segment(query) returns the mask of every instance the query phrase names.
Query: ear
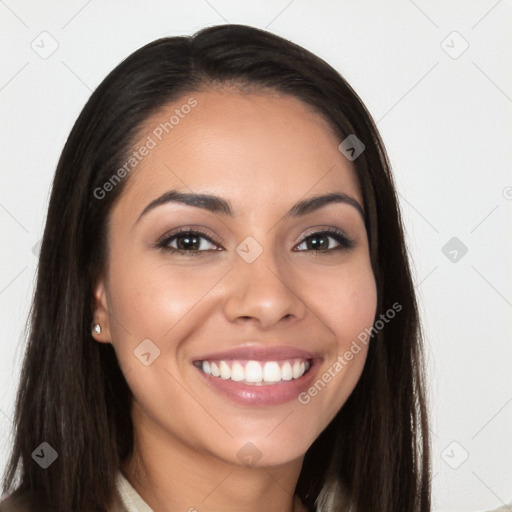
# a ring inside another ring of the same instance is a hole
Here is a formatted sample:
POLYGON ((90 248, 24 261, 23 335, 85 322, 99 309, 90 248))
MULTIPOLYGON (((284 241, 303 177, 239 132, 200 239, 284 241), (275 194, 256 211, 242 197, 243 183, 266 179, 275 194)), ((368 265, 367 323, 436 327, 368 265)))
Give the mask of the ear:
POLYGON ((104 277, 102 277, 97 282, 93 291, 94 301, 93 326, 91 328, 91 334, 96 341, 103 343, 111 343, 110 317, 104 277), (99 334, 94 331, 93 327, 95 324, 99 324, 101 331, 99 334))

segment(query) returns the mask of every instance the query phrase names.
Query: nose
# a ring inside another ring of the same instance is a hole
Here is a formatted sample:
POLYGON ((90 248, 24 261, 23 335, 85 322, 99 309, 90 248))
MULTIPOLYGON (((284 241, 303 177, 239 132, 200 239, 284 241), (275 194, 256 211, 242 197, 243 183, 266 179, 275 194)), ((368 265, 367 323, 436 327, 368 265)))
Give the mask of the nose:
POLYGON ((225 302, 224 311, 227 319, 232 322, 251 321, 257 324, 259 328, 266 329, 274 327, 280 322, 290 322, 303 319, 307 312, 307 307, 302 298, 301 290, 296 288, 298 284, 295 278, 295 288, 291 283, 292 274, 290 270, 279 266, 275 259, 266 254, 265 257, 261 256, 251 263, 246 262, 240 258, 235 262, 235 267, 230 274, 231 283, 227 290, 228 296, 225 302))

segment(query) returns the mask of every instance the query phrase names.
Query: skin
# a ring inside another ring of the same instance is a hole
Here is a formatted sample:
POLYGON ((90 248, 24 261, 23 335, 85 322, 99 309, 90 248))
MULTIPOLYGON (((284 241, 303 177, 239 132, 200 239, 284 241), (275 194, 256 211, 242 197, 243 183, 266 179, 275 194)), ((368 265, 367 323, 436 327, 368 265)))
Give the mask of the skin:
MULTIPOLYGON (((135 454, 121 469, 136 490, 154 511, 302 511, 302 506, 293 496, 305 453, 346 401, 363 371, 367 350, 365 346, 306 406, 294 400, 282 405, 259 407, 237 404, 210 388, 191 362, 199 355, 249 344, 298 347, 321 355, 318 378, 343 354, 361 331, 372 326, 376 310, 376 286, 370 263, 367 235, 361 214, 351 204, 331 203, 300 218, 287 219, 283 215, 299 200, 333 192, 345 193, 363 205, 361 192, 353 165, 337 149, 341 141, 322 117, 297 99, 268 92, 239 93, 233 90, 194 92, 198 105, 136 166, 109 218, 108 268, 95 287, 95 321, 101 325, 102 333, 93 335, 98 342, 112 343, 134 397, 132 415, 135 431, 135 454), (136 220, 150 202, 170 190, 214 194, 228 200, 237 214, 233 218, 183 204, 165 203, 136 220), (164 234, 178 227, 200 227, 215 239, 213 244, 202 238, 200 255, 174 254, 154 246, 164 234), (309 235, 329 227, 341 229, 355 243, 353 248, 340 250, 336 239, 319 237, 332 250, 315 254, 304 242, 309 235), (236 247, 249 235, 263 247, 263 253, 250 265, 236 253, 236 247), (149 339, 160 349, 160 356, 146 367, 133 353, 144 339, 149 339), (254 467, 246 466, 236 453, 250 441, 261 454, 254 467)), ((142 130, 141 142, 191 96, 167 106, 150 119, 142 130)))

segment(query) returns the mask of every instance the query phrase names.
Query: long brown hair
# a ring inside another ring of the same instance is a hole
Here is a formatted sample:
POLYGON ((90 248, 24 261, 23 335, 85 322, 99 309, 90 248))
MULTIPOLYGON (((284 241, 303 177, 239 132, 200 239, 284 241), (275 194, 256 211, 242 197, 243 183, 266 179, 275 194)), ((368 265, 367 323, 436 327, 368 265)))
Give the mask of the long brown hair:
POLYGON ((203 29, 192 37, 172 37, 156 40, 133 53, 106 77, 85 105, 69 136, 56 169, 40 255, 36 288, 30 316, 30 332, 16 401, 14 445, 3 483, 3 492, 27 496, 34 510, 68 511, 106 511, 113 497, 116 472, 133 450, 133 427, 130 417, 131 394, 110 344, 97 343, 91 338, 92 285, 103 270, 107 258, 106 233, 108 217, 129 176, 100 200, 94 194, 126 160, 145 120, 165 105, 189 93, 225 84, 276 91, 299 98, 324 116, 342 140, 353 133, 365 144, 365 150, 354 162, 363 195, 372 266, 378 286, 377 319, 397 302, 403 309, 372 338, 363 374, 347 402, 306 453, 296 491, 310 510, 337 512, 352 510, 359 512, 425 512, 430 510, 429 446, 421 336, 417 306, 394 185, 386 153, 375 125, 361 100, 339 73, 322 60, 301 47, 268 32, 241 25, 225 25, 203 29), (58 459, 45 470, 33 461, 32 452, 44 441, 58 452, 58 459))

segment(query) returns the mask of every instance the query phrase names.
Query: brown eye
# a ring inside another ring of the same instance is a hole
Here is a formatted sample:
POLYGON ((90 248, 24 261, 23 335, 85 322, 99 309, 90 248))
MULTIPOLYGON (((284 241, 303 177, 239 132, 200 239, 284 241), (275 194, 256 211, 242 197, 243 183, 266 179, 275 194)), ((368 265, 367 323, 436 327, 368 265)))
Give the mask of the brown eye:
POLYGON ((189 254, 193 254, 215 250, 219 250, 218 246, 204 233, 197 231, 190 230, 188 231, 182 231, 165 237, 157 246, 172 253, 189 254))
POLYGON ((335 230, 323 230, 325 231, 320 231, 307 236, 304 240, 297 248, 301 251, 305 249, 308 251, 319 252, 330 252, 336 250, 350 249, 355 245, 354 242, 344 235, 341 231, 335 230), (332 248, 333 241, 339 245, 332 248), (301 246, 304 248, 299 249, 301 246))

